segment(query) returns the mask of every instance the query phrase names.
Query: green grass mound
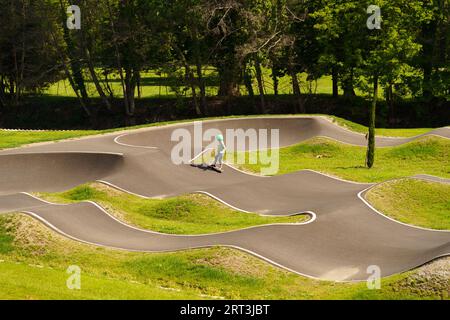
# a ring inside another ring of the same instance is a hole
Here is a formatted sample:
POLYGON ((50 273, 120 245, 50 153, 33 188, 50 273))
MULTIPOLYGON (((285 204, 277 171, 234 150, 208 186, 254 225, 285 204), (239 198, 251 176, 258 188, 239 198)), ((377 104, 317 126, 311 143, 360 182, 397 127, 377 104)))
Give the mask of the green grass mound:
MULTIPOLYGON (((400 146, 376 149, 375 164, 372 169, 368 169, 364 166, 366 154, 366 148, 362 147, 346 145, 327 138, 314 138, 296 145, 280 149, 280 167, 279 174, 284 174, 306 169, 310 169, 337 176, 349 180, 361 182, 381 182, 391 179, 411 176, 419 174, 426 174, 450 178, 450 140, 432 136, 428 136, 400 146)), ((258 164, 241 166, 242 169, 258 173, 262 165, 258 164)))
POLYGON ((442 230, 450 230, 450 185, 430 182, 412 179, 402 179, 384 183, 376 186, 367 193, 366 198, 376 209, 399 221, 409 224, 427 228, 442 230))
POLYGON ((41 197, 49 201, 61 203, 71 203, 88 200, 101 204, 109 212, 119 218, 138 227, 154 231, 171 234, 199 234, 223 232, 261 225, 277 223, 294 223, 305 222, 310 218, 306 215, 301 215, 289 217, 269 217, 256 214, 240 212, 229 208, 205 195, 193 194, 163 200, 153 199, 145 199, 119 191, 97 183, 88 185, 82 185, 66 192, 54 194, 37 194, 41 197))
POLYGON ((313 280, 280 269, 250 255, 234 249, 222 248, 213 248, 192 250, 173 253, 160 253, 156 254, 129 252, 92 246, 69 240, 50 230, 39 222, 27 216, 18 214, 0 216, 0 247, 8 247, 8 251, 0 251, 0 299, 433 299, 449 299, 442 287, 448 283, 447 279, 436 280, 442 268, 431 265, 432 269, 423 275, 424 269, 382 279, 381 290, 368 290, 365 283, 339 283, 313 280), (66 282, 69 276, 66 271, 72 264, 81 268, 81 290, 71 290, 67 288, 66 282), (430 271, 435 276, 429 277, 430 271))

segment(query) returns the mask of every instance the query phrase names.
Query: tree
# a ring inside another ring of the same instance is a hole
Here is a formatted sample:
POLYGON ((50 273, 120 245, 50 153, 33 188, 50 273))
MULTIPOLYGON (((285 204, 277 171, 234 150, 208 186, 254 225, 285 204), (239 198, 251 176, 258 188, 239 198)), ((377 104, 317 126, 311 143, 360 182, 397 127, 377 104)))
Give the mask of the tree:
POLYGON ((60 66, 55 64, 57 53, 50 44, 52 31, 56 28, 56 21, 53 13, 56 7, 43 0, 36 1, 26 0, 18 0, 14 1, 0 0, 1 9, 0 15, 0 103, 5 106, 6 104, 19 105, 25 92, 30 91, 37 92, 58 79, 61 71, 60 66))
POLYGON ((316 21, 314 27, 318 33, 317 39, 322 49, 319 60, 320 64, 327 70, 327 73, 332 75, 333 89, 333 96, 338 96, 338 82, 344 90, 344 95, 350 97, 355 95, 355 71, 360 67, 362 60, 362 51, 365 47, 365 38, 361 36, 365 33, 360 29, 365 28, 365 23, 367 18, 364 14, 367 7, 359 1, 348 1, 332 0, 324 4, 311 14, 316 21))
POLYGON ((382 24, 381 29, 366 30, 367 44, 363 53, 363 63, 361 68, 361 72, 369 81, 373 85, 372 101, 369 113, 369 122, 368 145, 366 164, 369 169, 373 167, 375 159, 375 123, 378 94, 378 89, 380 81, 389 87, 399 76, 408 64, 412 57, 416 55, 420 49, 420 45, 416 42, 415 33, 415 27, 418 21, 422 19, 426 19, 426 13, 424 13, 422 1, 418 0, 390 0, 388 5, 386 1, 377 1, 382 11, 382 24))
MULTIPOLYGON (((271 0, 217 0, 213 1, 204 1, 202 7, 202 16, 209 34, 213 48, 211 56, 211 62, 216 67, 219 77, 219 96, 231 97, 240 95, 240 85, 243 79, 243 75, 247 65, 251 62, 255 64, 257 75, 263 58, 260 54, 262 50, 269 48, 273 43, 277 41, 278 33, 273 34, 273 29, 267 28, 270 18, 271 8, 273 4, 271 0)), ((260 97, 263 97, 263 89, 261 85, 261 77, 259 77, 259 85, 260 97)), ((250 75, 246 73, 246 78, 250 75)))
POLYGON ((111 2, 110 0, 106 0, 106 3, 108 11, 104 21, 104 26, 102 35, 102 60, 106 67, 117 72, 120 82, 122 90, 125 114, 132 120, 135 113, 135 100, 136 92, 139 86, 142 71, 152 63, 152 60, 160 54, 164 56, 161 48, 165 48, 164 44, 161 40, 163 35, 160 34, 156 28, 158 27, 159 15, 164 9, 162 1, 156 0, 151 1, 139 0, 126 0, 111 2))
POLYGON ((423 74, 422 87, 422 94, 424 98, 429 99, 435 96, 445 96, 448 92, 450 80, 449 62, 450 49, 449 51, 450 35, 450 3, 445 0, 432 0, 423 4, 423 14, 427 15, 426 19, 422 19, 417 22, 420 29, 418 36, 418 42, 422 45, 422 49, 416 58, 418 65, 422 70, 423 74))

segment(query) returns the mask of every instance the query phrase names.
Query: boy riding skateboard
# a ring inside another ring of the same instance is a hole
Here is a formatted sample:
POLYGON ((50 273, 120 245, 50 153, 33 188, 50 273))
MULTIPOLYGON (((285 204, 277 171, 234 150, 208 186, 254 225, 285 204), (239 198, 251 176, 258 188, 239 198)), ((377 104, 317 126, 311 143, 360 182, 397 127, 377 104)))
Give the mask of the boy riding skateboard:
POLYGON ((220 172, 222 172, 223 161, 223 157, 224 157, 226 151, 226 147, 224 143, 224 139, 223 135, 220 134, 216 136, 216 140, 218 141, 218 145, 216 154, 214 162, 210 165, 210 167, 220 172))

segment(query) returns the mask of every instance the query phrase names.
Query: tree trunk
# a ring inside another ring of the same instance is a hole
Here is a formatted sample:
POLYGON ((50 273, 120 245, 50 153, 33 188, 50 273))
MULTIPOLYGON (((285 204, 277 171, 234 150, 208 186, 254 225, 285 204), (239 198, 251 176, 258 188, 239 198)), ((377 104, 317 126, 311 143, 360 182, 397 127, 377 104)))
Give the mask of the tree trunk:
POLYGON ((352 67, 349 74, 345 76, 344 80, 343 81, 344 96, 348 97, 352 97, 356 96, 355 90, 354 89, 353 69, 352 67))
MULTIPOLYGON (((80 95, 79 92, 74 90, 75 94, 79 101, 82 108, 88 117, 91 117, 92 115, 89 109, 85 103, 83 99, 80 95)), ((74 88, 76 85, 68 67, 65 62, 63 62, 63 66, 64 68, 65 74, 72 88, 74 88)))
MULTIPOLYGON (((67 46, 66 54, 69 59, 69 63, 72 74, 74 87, 73 88, 74 91, 78 91, 85 105, 89 105, 89 98, 87 92, 83 75, 82 68, 79 58, 75 56, 76 48, 68 29, 64 24, 63 31, 63 37, 67 46)), ((67 19, 67 12, 66 14, 64 3, 60 0, 60 4, 62 23, 65 24, 67 19)))
POLYGON ((188 80, 189 84, 191 88, 194 105, 196 113, 197 116, 201 116, 202 112, 201 112, 197 97, 195 82, 195 78, 193 73, 188 63, 185 60, 185 75, 188 80))
POLYGON ((423 79, 423 83, 422 87, 423 97, 428 99, 433 96, 432 79, 434 51, 435 41, 436 37, 437 25, 436 21, 432 21, 422 27, 422 44, 422 61, 423 79))
POLYGON ((332 70, 332 94, 334 98, 337 98, 339 96, 338 85, 338 72, 336 67, 333 67, 332 70))
POLYGON ((141 99, 142 95, 141 88, 141 76, 140 72, 138 72, 136 78, 136 85, 137 89, 138 99, 141 99))
POLYGON ((196 80, 194 74, 186 57, 182 50, 181 50, 175 43, 174 48, 178 53, 179 57, 181 60, 184 66, 185 70, 185 78, 191 88, 193 97, 193 100, 197 116, 200 116, 202 113, 200 109, 200 107, 198 103, 196 91, 196 80))
POLYGON ((432 79, 431 81, 432 75, 432 64, 428 61, 424 63, 423 70, 423 97, 428 99, 432 97, 433 93, 432 92, 432 79))
POLYGON ((301 92, 300 85, 298 79, 297 73, 291 68, 290 70, 290 74, 292 81, 293 91, 296 101, 295 113, 305 113, 305 110, 303 101, 301 96, 301 92))
POLYGON ((1 76, 0 77, 0 105, 4 108, 6 107, 5 90, 4 79, 3 75, 1 76))
POLYGON ((63 49, 59 46, 58 41, 54 33, 50 34, 52 35, 53 44, 57 50, 63 69, 71 87, 72 87, 77 98, 83 110, 90 119, 92 116, 91 112, 87 105, 86 106, 85 102, 76 89, 76 85, 66 61, 66 57, 64 53, 63 54, 63 49))
POLYGON ((112 41, 114 45, 114 52, 118 70, 120 78, 122 90, 124 97, 124 101, 125 113, 127 116, 131 116, 132 114, 130 110, 129 101, 127 94, 128 90, 127 89, 126 80, 123 71, 120 52, 119 47, 117 43, 117 35, 114 23, 114 18, 112 13, 110 1, 108 0, 107 3, 108 10, 110 22, 110 25, 112 33, 112 37, 113 37, 112 41))
POLYGON ((192 29, 192 35, 194 48, 193 53, 194 51, 194 57, 196 69, 197 83, 199 88, 200 96, 200 107, 202 115, 207 115, 208 111, 206 97, 206 86, 205 81, 203 75, 202 59, 201 54, 200 42, 198 39, 198 32, 195 26, 192 29))
POLYGON ((13 105, 18 105, 19 97, 19 89, 18 91, 19 85, 19 77, 18 66, 17 55, 17 51, 15 46, 13 46, 14 67, 14 82, 15 86, 11 85, 11 90, 15 89, 15 91, 11 91, 11 95, 14 97, 13 100, 13 105))
POLYGON ((200 95, 200 105, 202 114, 207 115, 208 111, 206 97, 206 86, 202 71, 202 66, 199 60, 197 60, 196 67, 197 79, 199 87, 200 95))
POLYGON ((394 125, 395 115, 394 103, 393 92, 393 85, 394 84, 390 83, 387 88, 386 91, 386 98, 388 106, 388 123, 392 126, 394 125))
POLYGON ((128 111, 127 115, 130 116, 134 116, 135 110, 135 92, 139 71, 135 70, 128 66, 125 70, 125 86, 124 99, 126 102, 127 107, 128 105, 128 111))
POLYGON ((256 57, 255 62, 256 79, 257 79, 259 93, 260 101, 260 113, 262 114, 266 113, 265 95, 264 88, 262 72, 260 62, 258 57, 256 57))
POLYGON ((224 97, 231 97, 240 96, 239 83, 239 69, 235 61, 223 65, 218 68, 220 83, 218 95, 224 97))
POLYGON ((91 78, 102 101, 108 110, 111 111, 112 107, 110 102, 105 93, 102 87, 95 71, 95 68, 91 58, 90 52, 88 48, 85 48, 86 60, 87 60, 88 68, 91 78))
POLYGON ((374 164, 375 156, 375 130, 376 110, 378 94, 378 75, 374 75, 373 93, 373 97, 371 106, 369 114, 369 122, 368 145, 366 161, 367 168, 372 168, 374 164))
POLYGON ((272 76, 274 92, 274 95, 277 96, 279 95, 279 80, 277 75, 277 73, 279 71, 274 68, 272 68, 272 76))
POLYGON ((254 98, 254 93, 252 79, 251 71, 247 68, 245 68, 244 73, 244 77, 243 75, 244 80, 244 84, 246 88, 248 95, 252 98, 254 98))

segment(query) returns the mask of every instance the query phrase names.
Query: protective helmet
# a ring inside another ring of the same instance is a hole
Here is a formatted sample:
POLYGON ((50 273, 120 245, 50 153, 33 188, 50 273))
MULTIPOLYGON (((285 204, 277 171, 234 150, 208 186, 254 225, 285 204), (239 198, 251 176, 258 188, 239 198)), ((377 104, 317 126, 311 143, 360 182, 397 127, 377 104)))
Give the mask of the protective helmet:
POLYGON ((216 140, 219 141, 224 141, 224 138, 222 134, 218 134, 216 137, 216 140))

